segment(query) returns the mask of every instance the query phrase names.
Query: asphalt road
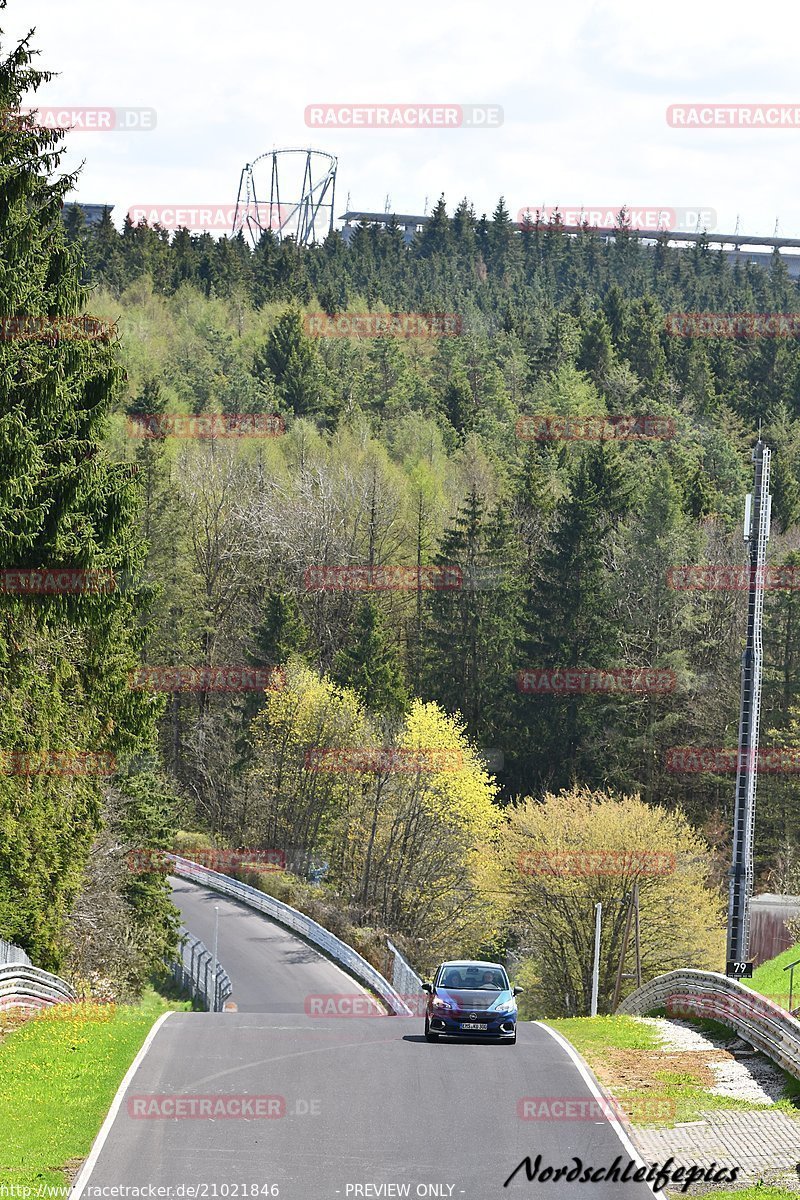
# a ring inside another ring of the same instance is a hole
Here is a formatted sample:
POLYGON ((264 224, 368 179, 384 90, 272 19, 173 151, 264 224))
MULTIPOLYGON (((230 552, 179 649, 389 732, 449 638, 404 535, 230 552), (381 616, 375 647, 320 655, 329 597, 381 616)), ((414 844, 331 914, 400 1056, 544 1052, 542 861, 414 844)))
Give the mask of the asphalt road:
POLYGON ((624 1169, 630 1151, 593 1102, 592 1085, 563 1045, 543 1025, 521 1025, 516 1046, 423 1041, 421 1019, 386 1016, 321 1018, 306 1014, 306 997, 313 993, 356 991, 349 978, 263 918, 226 899, 180 881, 175 890, 186 924, 209 944, 213 936, 213 905, 220 903, 220 958, 233 979, 239 1013, 172 1013, 159 1025, 113 1108, 78 1185, 86 1199, 114 1196, 211 1197, 278 1196, 285 1200, 344 1200, 348 1197, 446 1197, 455 1200, 488 1200, 511 1195, 575 1197, 653 1197, 644 1183, 529 1182, 522 1168, 505 1189, 503 1184, 525 1158, 541 1156, 540 1169, 564 1167, 610 1167, 619 1155, 624 1169), (536 1098, 574 1101, 573 1119, 543 1119, 536 1098), (521 1119, 536 1110, 538 1119, 521 1119))
POLYGON ((322 954, 261 914, 234 900, 184 880, 172 878, 173 900, 181 911, 183 924, 212 951, 214 943, 215 906, 219 906, 218 958, 230 977, 233 987, 232 999, 240 1012, 279 1013, 305 1013, 311 998, 339 993, 359 995, 364 989, 322 954))

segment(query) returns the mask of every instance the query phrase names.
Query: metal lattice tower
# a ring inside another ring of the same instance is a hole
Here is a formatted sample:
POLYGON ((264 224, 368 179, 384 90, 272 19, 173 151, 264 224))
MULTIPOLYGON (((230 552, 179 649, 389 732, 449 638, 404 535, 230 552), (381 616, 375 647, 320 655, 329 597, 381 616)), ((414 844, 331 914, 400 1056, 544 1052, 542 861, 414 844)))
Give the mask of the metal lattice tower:
POLYGON ((738 963, 746 962, 749 951, 749 901, 752 893, 754 826, 762 673, 762 633, 767 542, 769 537, 771 501, 769 490, 771 453, 760 437, 753 451, 754 475, 753 493, 746 498, 744 536, 748 544, 749 562, 748 611, 745 648, 742 659, 739 737, 734 815, 732 865, 729 874, 729 901, 727 959, 738 963))
POLYGON ((323 151, 300 148, 287 148, 262 154, 246 165, 241 172, 232 233, 245 232, 255 246, 265 231, 270 229, 278 241, 290 236, 300 245, 308 245, 327 235, 333 228, 337 158, 323 151), (266 164, 269 159, 271 163, 269 186, 269 200, 259 198, 259 179, 262 179, 261 194, 266 197, 266 164), (282 199, 281 192, 282 179, 284 194, 295 195, 292 199, 282 199))

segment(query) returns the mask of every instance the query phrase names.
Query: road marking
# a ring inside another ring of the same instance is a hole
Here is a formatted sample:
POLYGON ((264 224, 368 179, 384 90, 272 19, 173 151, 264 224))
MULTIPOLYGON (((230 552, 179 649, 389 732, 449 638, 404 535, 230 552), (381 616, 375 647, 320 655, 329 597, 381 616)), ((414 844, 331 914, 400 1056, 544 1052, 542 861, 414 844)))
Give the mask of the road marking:
POLYGON ((157 1019, 147 1035, 140 1049, 120 1084, 105 1120, 94 1142, 91 1150, 69 1194, 69 1200, 79 1200, 87 1184, 119 1110, 125 1093, 160 1028, 174 1010, 170 1010, 157 1019))
MULTIPOLYGON (((537 1025, 553 1037, 561 1046, 570 1057, 595 1098, 602 1103, 605 1107, 613 1109, 613 1105, 608 1094, 604 1095, 588 1067, 579 1053, 562 1035, 542 1021, 531 1022, 537 1025)), ((630 1138, 623 1124, 615 1117, 608 1117, 605 1123, 612 1126, 629 1157, 638 1163, 640 1167, 647 1167, 630 1138)), ((655 1195, 652 1183, 642 1180, 646 1187, 655 1195)))

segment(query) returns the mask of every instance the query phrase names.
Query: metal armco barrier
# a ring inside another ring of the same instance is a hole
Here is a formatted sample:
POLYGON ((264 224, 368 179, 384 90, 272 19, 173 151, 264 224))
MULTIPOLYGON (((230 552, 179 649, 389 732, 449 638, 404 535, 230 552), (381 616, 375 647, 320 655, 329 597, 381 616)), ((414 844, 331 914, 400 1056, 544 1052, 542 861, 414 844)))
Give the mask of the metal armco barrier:
POLYGON ((229 896, 262 913, 298 934, 321 949, 339 965, 367 985, 386 1002, 392 1014, 405 1016, 412 1015, 409 1007, 391 984, 365 959, 342 940, 301 912, 250 886, 176 855, 168 855, 174 865, 173 874, 198 883, 229 896))
POLYGON ((77 994, 66 981, 50 973, 25 964, 12 963, 0 967, 0 1009, 19 1008, 34 1009, 61 1003, 73 1003, 77 1001, 77 994))
POLYGON ((179 958, 171 964, 172 973, 177 984, 181 989, 189 992, 193 999, 199 999, 208 1011, 221 1012, 224 1004, 232 992, 232 986, 229 976, 201 941, 181 926, 178 950, 179 958))
POLYGON ((11 964, 23 964, 28 966, 32 966, 31 960, 25 951, 20 947, 1 938, 0 939, 0 965, 11 964))
POLYGON ((401 953, 388 938, 387 945, 393 956, 392 984, 396 991, 406 998, 426 995, 422 991, 422 980, 416 973, 401 953))
POLYGON ((794 1077, 800 1079, 800 1022, 785 1009, 739 982, 717 973, 688 969, 675 971, 656 977, 630 994, 618 1007, 617 1013, 644 1015, 657 1009, 664 1009, 668 1015, 712 1019, 731 1027, 743 1039, 777 1063, 794 1077))

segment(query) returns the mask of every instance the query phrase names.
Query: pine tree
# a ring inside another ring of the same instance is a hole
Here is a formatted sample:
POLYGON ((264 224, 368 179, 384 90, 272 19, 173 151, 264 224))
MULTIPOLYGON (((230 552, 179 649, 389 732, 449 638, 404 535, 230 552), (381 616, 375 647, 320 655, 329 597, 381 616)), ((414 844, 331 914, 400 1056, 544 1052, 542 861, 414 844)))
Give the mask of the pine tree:
POLYGON ((133 581, 142 568, 143 548, 135 529, 135 480, 130 466, 110 462, 99 447, 105 419, 122 377, 117 348, 110 336, 82 337, 73 325, 62 337, 45 331, 52 318, 76 318, 85 302, 79 246, 68 244, 60 217, 64 195, 74 186, 75 176, 53 177, 61 160, 60 135, 38 127, 32 117, 15 117, 28 93, 35 93, 51 76, 34 68, 29 35, 0 61, 0 213, 0 318, 27 317, 42 323, 42 333, 31 340, 3 339, 0 351, 0 569, 53 568, 104 572, 98 593, 81 587, 75 594, 24 595, 0 589, 0 751, 31 756, 32 774, 0 774, 0 934, 24 946, 39 967, 56 967, 63 954, 63 926, 99 825, 101 805, 100 754, 124 759, 151 739, 158 703, 129 687, 128 676, 136 668, 142 601, 133 581), (49 765, 52 750, 65 753, 60 771, 49 765), (111 591, 109 572, 125 584, 111 591))
POLYGON ((255 367, 257 378, 262 381, 265 373, 269 371, 274 380, 277 393, 286 409, 298 416, 302 416, 324 412, 325 406, 321 383, 321 371, 316 353, 304 332, 300 312, 294 307, 290 307, 278 320, 270 333, 266 344, 256 356, 255 367))
MULTIPOLYGON (((605 554, 606 540, 630 506, 630 487, 616 450, 601 443, 584 452, 579 461, 570 492, 556 506, 554 535, 540 557, 528 618, 527 667, 535 669, 608 668, 619 655, 619 630, 615 625, 605 554)), ((602 697, 574 693, 562 697, 521 693, 517 705, 528 770, 554 786, 568 786, 573 778, 592 779, 597 768, 589 751, 602 718, 602 697)))
POLYGON ((666 359, 661 340, 664 318, 659 305, 652 297, 646 296, 633 302, 627 327, 625 353, 633 369, 645 385, 649 395, 656 395, 666 374, 666 359))
POLYGON ((603 312, 599 311, 591 316, 585 326, 576 365, 587 374, 601 391, 615 362, 615 358, 611 338, 611 330, 603 312))
POLYGON ((469 730, 486 745, 497 745, 506 723, 511 701, 513 673, 516 664, 522 584, 519 566, 521 551, 501 504, 487 513, 485 500, 474 488, 467 496, 443 538, 436 562, 458 572, 456 585, 428 593, 428 620, 425 642, 426 652, 425 687, 427 695, 440 703, 450 712, 460 711, 469 730))
POLYGON ((453 237, 450 219, 447 214, 445 199, 442 194, 437 202, 429 219, 419 235, 417 251, 420 257, 426 258, 436 255, 444 255, 450 253, 453 247, 453 237))
POLYGON ((381 610, 373 600, 366 598, 358 606, 348 645, 336 654, 331 675, 339 684, 353 689, 360 695, 368 711, 391 719, 401 715, 408 709, 409 699, 396 647, 392 641, 381 610))
MULTIPOLYGON (((247 662, 256 668, 283 667, 292 658, 304 662, 310 648, 311 636, 301 612, 296 596, 289 591, 273 591, 268 594, 261 621, 255 628, 252 639, 252 648, 246 652, 247 662)), ((267 697, 266 691, 246 692, 242 713, 244 731, 237 744, 242 761, 250 759, 252 750, 249 738, 249 724, 265 705, 267 697)))
POLYGON ((504 198, 500 197, 492 216, 492 221, 488 230, 488 238, 490 250, 490 264, 496 273, 501 274, 505 268, 510 250, 515 234, 509 211, 505 205, 504 198))
POLYGON ((465 372, 459 368, 445 389, 442 406, 447 419, 456 431, 460 433, 469 432, 473 425, 475 414, 475 403, 472 389, 465 372))

